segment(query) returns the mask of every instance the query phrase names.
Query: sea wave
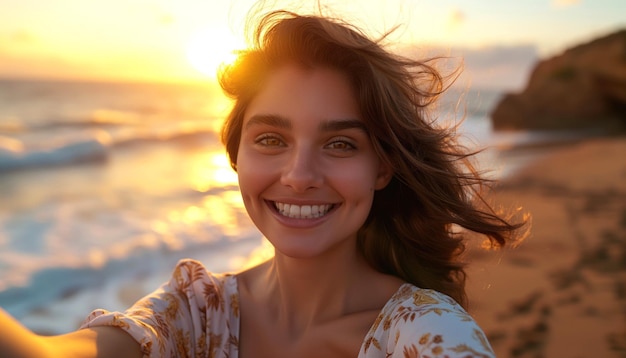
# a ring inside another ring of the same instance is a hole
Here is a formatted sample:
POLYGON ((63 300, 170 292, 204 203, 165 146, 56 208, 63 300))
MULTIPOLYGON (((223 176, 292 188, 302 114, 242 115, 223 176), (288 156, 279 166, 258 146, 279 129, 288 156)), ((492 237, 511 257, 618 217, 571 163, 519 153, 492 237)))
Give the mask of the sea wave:
MULTIPOLYGON (((62 128, 96 128, 111 127, 129 125, 139 125, 144 124, 151 119, 145 115, 132 111, 128 111, 105 109, 94 109, 88 115, 72 116, 65 115, 57 118, 49 117, 31 124, 27 129, 31 131, 44 131, 62 128)), ((11 129, 8 125, 6 129, 11 129)), ((3 128, 0 125, 0 130, 3 128)))
POLYGON ((28 168, 77 163, 84 162, 96 162, 106 160, 108 152, 109 142, 108 135, 104 132, 100 132, 89 138, 84 138, 71 142, 52 147, 47 148, 27 150, 25 146, 20 140, 4 137, 0 139, 0 172, 28 168))
POLYGON ((220 253, 227 249, 236 250, 238 245, 252 245, 257 246, 260 242, 260 235, 254 231, 247 234, 239 235, 236 239, 223 235, 208 242, 204 241, 189 242, 185 247, 180 248, 170 247, 165 240, 160 245, 139 247, 120 257, 110 257, 104 262, 88 260, 76 265, 65 265, 59 261, 53 266, 44 266, 35 271, 30 273, 28 282, 24 285, 10 287, 0 291, 0 305, 18 319, 40 308, 45 307, 52 302, 70 297, 75 293, 111 284, 110 281, 123 278, 139 280, 143 277, 158 275, 167 275, 178 260, 185 258, 198 257, 198 254, 214 256, 212 264, 227 271, 229 262, 218 263, 220 253))
POLYGON ((123 147, 136 146, 153 143, 164 143, 193 146, 199 146, 218 142, 216 132, 211 128, 197 128, 179 125, 144 128, 123 127, 113 131, 98 129, 68 133, 57 135, 55 139, 47 139, 49 143, 42 143, 40 139, 44 137, 55 137, 52 133, 32 136, 26 139, 21 139, 5 136, 0 136, 0 172, 5 172, 23 169, 87 163, 103 163, 108 159, 114 149, 123 147))

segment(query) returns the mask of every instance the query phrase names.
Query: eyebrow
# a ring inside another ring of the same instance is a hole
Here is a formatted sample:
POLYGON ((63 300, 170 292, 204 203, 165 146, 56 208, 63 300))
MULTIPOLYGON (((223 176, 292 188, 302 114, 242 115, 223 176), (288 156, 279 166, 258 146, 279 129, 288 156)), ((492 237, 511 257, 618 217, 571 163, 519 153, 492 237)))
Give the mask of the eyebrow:
MULTIPOLYGON (((347 118, 345 119, 338 119, 326 120, 319 124, 319 130, 322 132, 330 132, 351 129, 357 129, 367 133, 366 125, 361 120, 353 118, 347 118)), ((267 125, 279 128, 287 129, 291 129, 292 127, 291 121, 283 116, 271 114, 261 114, 252 116, 245 125, 245 129, 255 125, 267 125)))
POLYGON ((292 126, 290 121, 286 118, 279 115, 265 114, 257 115, 252 116, 246 124, 244 129, 247 129, 255 125, 267 125, 280 128, 287 129, 291 129, 292 126))
POLYGON ((320 131, 325 132, 330 132, 343 130, 350 129, 357 129, 367 133, 366 125, 360 120, 352 118, 345 118, 347 119, 342 119, 328 120, 321 123, 319 127, 320 131))

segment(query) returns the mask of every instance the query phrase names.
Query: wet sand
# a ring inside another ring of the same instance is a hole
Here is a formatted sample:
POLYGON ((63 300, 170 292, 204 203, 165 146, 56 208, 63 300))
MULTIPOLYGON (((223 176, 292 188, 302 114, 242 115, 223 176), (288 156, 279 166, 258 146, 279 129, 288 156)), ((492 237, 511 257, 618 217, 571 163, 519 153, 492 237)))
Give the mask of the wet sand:
POLYGON ((496 187, 493 194, 495 200, 503 205, 523 208, 532 215, 532 226, 529 237, 517 248, 488 253, 471 247, 468 254, 471 261, 469 269, 468 292, 470 299, 470 311, 487 334, 499 357, 626 357, 626 136, 600 139, 596 138, 544 149, 547 155, 505 180, 496 187))

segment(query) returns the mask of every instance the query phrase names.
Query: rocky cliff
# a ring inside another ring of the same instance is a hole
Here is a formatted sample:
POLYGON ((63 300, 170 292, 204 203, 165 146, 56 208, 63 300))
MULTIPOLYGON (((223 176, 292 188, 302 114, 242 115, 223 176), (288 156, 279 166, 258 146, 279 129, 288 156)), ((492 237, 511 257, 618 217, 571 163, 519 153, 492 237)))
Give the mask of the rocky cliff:
POLYGON ((622 130, 626 129, 626 29, 569 49, 560 55, 539 62, 532 72, 526 88, 520 93, 507 93, 496 106, 491 116, 495 130, 507 130, 528 129, 532 130, 595 129, 622 130))

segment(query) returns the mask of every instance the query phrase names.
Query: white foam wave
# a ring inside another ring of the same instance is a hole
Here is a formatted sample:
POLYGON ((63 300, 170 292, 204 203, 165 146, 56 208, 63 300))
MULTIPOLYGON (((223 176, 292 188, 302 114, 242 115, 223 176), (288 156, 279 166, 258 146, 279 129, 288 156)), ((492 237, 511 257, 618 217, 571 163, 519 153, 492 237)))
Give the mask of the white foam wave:
POLYGON ((87 162, 102 161, 106 159, 111 140, 109 134, 103 131, 92 131, 90 135, 76 140, 41 148, 28 149, 19 139, 4 138, 0 143, 0 172, 26 168, 68 164, 80 162, 87 162))

